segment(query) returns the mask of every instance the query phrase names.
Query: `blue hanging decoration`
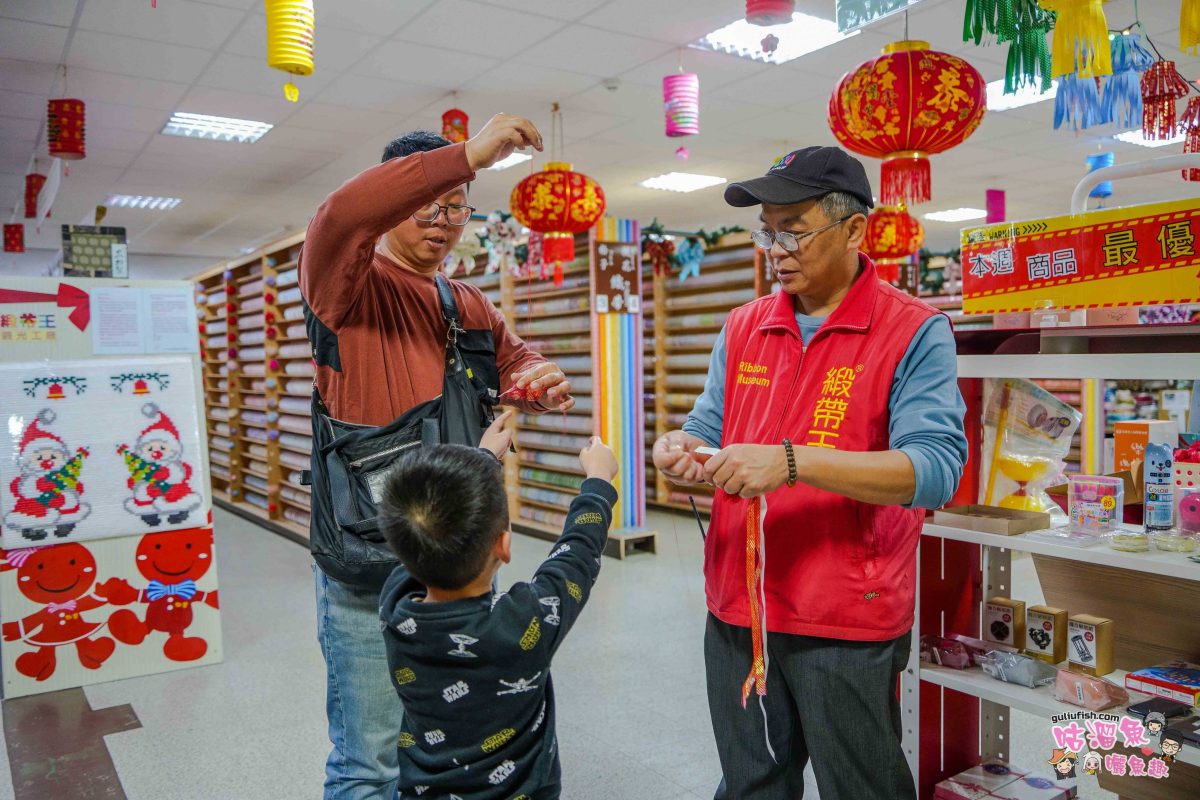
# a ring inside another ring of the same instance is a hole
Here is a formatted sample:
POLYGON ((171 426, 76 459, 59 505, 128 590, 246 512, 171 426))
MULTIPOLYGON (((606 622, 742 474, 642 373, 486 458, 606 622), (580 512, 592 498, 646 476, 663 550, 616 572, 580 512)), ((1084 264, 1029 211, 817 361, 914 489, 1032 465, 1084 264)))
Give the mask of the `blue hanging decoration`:
POLYGON ((1101 122, 1115 123, 1123 130, 1139 127, 1143 120, 1143 103, 1140 85, 1142 73, 1152 65, 1156 58, 1142 46, 1141 36, 1137 34, 1116 35, 1111 42, 1111 54, 1113 73, 1105 82, 1101 102, 1101 122))
MULTIPOLYGON (((1086 162, 1090 173, 1102 168, 1114 166, 1115 160, 1115 154, 1110 151, 1094 153, 1086 157, 1086 162)), ((1105 199, 1113 195, 1113 181, 1103 181, 1090 191, 1089 198, 1105 199)))
POLYGON ((1101 112, 1096 78, 1081 78, 1075 74, 1060 76, 1058 91, 1055 99, 1054 130, 1058 129, 1065 123, 1071 123, 1074 130, 1083 129, 1104 123, 1101 112))
POLYGON ((672 260, 679 269, 679 280, 683 281, 692 276, 699 276, 701 264, 706 251, 703 241, 697 236, 689 236, 679 245, 672 260))

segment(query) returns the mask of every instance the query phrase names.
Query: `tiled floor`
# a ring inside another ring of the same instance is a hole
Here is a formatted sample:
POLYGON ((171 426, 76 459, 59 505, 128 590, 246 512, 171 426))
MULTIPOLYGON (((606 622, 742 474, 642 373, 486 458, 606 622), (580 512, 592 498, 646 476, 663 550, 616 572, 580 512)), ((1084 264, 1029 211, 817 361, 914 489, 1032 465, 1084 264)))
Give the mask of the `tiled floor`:
MULTIPOLYGON (((88 687, 85 691, 93 709, 131 703, 143 726, 105 739, 129 800, 290 800, 319 797, 327 746, 324 727, 324 669, 314 637, 314 605, 309 557, 303 548, 237 517, 218 511, 216 517, 226 661, 214 666, 88 687)), ((703 601, 700 536, 694 521, 681 515, 651 514, 660 544, 658 556, 635 555, 625 562, 607 559, 587 609, 558 656, 554 667, 564 779, 564 797, 574 800, 691 800, 711 797, 720 773, 707 712, 702 661, 703 601)), ((1034 768, 1047 754, 1048 728, 1042 721, 1015 714, 1012 731, 1017 762, 1034 768)), ((520 536, 514 538, 513 562, 501 575, 501 585, 527 578, 549 549, 548 543, 520 536)), ((1030 563, 1014 563, 1014 594, 1034 601, 1038 592, 1030 563)), ((8 763, 0 758, 0 797, 13 797, 8 763)), ((1108 800, 1092 783, 1080 795, 1087 800, 1108 800)), ((810 776, 809 798, 818 797, 810 776)))

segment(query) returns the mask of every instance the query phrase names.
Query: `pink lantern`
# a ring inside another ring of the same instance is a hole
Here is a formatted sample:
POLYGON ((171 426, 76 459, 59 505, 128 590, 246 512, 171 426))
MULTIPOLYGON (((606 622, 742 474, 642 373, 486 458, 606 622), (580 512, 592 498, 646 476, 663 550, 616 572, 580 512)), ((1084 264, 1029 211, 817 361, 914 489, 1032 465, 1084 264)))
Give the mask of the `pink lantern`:
POLYGON ((663 90, 666 133, 667 137, 679 137, 699 134, 699 82, 698 75, 691 73, 678 73, 665 76, 663 80, 663 90))
POLYGON ((746 0, 746 21, 753 25, 770 26, 791 22, 795 7, 795 0, 746 0))

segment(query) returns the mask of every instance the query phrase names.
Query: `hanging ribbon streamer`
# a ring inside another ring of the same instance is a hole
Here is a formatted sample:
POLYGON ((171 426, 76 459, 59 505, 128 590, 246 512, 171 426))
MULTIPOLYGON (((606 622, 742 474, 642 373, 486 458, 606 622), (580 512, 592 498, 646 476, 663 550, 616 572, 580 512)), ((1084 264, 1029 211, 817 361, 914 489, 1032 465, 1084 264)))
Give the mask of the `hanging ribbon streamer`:
POLYGON ((1074 75, 1065 75, 1059 78, 1059 85, 1055 100, 1054 129, 1058 129, 1065 123, 1071 123, 1073 130, 1084 129, 1104 122, 1102 115, 1098 90, 1095 78, 1084 78, 1074 75))
POLYGON ((1200 0, 1181 0, 1180 23, 1180 49, 1185 53, 1195 56, 1200 45, 1200 0))
MULTIPOLYGON (((1200 97, 1194 96, 1189 99, 1185 110, 1180 119, 1179 126, 1185 134, 1183 153, 1200 153, 1200 97)), ((1200 169, 1189 169, 1182 172, 1183 178, 1189 181, 1200 181, 1200 169)))
POLYGON ((1040 0, 1040 5, 1045 11, 1056 12, 1052 50, 1052 75, 1056 77, 1075 73, 1082 78, 1105 76, 1112 73, 1111 57, 1108 36, 1108 26, 1102 6, 1103 0, 1040 0))
POLYGON ((1140 34, 1116 35, 1111 44, 1111 53, 1113 73, 1105 82, 1101 102, 1101 121, 1116 123, 1123 131, 1141 124, 1143 105, 1141 90, 1141 76, 1155 61, 1154 56, 1142 46, 1140 34))
POLYGON ((1180 77, 1173 61, 1162 60, 1155 63, 1146 70, 1141 79, 1141 92, 1144 106, 1143 115, 1143 134, 1146 139, 1170 139, 1176 135, 1176 102, 1187 94, 1189 90, 1188 84, 1180 77))
POLYGON ((982 44, 985 32, 995 36, 998 44, 1009 44, 1005 80, 1005 94, 1011 94, 1027 86, 1038 86, 1043 93, 1051 87, 1051 53, 1046 38, 1054 23, 1054 16, 1043 10, 1035 0, 968 0, 964 20, 963 40, 982 44))
MULTIPOLYGON (((1086 157, 1086 164, 1090 173, 1102 168, 1111 167, 1115 162, 1115 156, 1112 151, 1091 154, 1086 157)), ((1104 181, 1099 184, 1089 193, 1089 197, 1103 199, 1110 197, 1113 193, 1113 186, 1112 181, 1104 181)))
POLYGON ((756 498, 747 503, 745 554, 745 572, 753 650, 751 670, 742 687, 742 707, 746 706, 751 690, 761 697, 765 696, 767 675, 765 642, 766 638, 765 600, 763 588, 765 557, 765 541, 763 529, 763 518, 765 510, 765 498, 756 498))

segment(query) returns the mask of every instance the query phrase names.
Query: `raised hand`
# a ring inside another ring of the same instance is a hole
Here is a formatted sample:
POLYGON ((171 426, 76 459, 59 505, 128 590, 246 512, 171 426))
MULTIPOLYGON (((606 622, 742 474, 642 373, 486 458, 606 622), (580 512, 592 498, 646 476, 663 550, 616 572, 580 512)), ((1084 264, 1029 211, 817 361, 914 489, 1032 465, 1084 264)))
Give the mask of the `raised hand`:
POLYGON ((618 471, 618 463, 612 450, 598 437, 592 437, 589 443, 580 453, 580 461, 588 478, 600 478, 611 483, 618 471))
POLYGON ((539 152, 543 150, 542 136, 532 122, 526 118, 504 113, 500 113, 492 117, 478 133, 467 141, 465 146, 467 158, 472 170, 476 171, 490 167, 512 154, 516 150, 523 150, 531 146, 539 152))

